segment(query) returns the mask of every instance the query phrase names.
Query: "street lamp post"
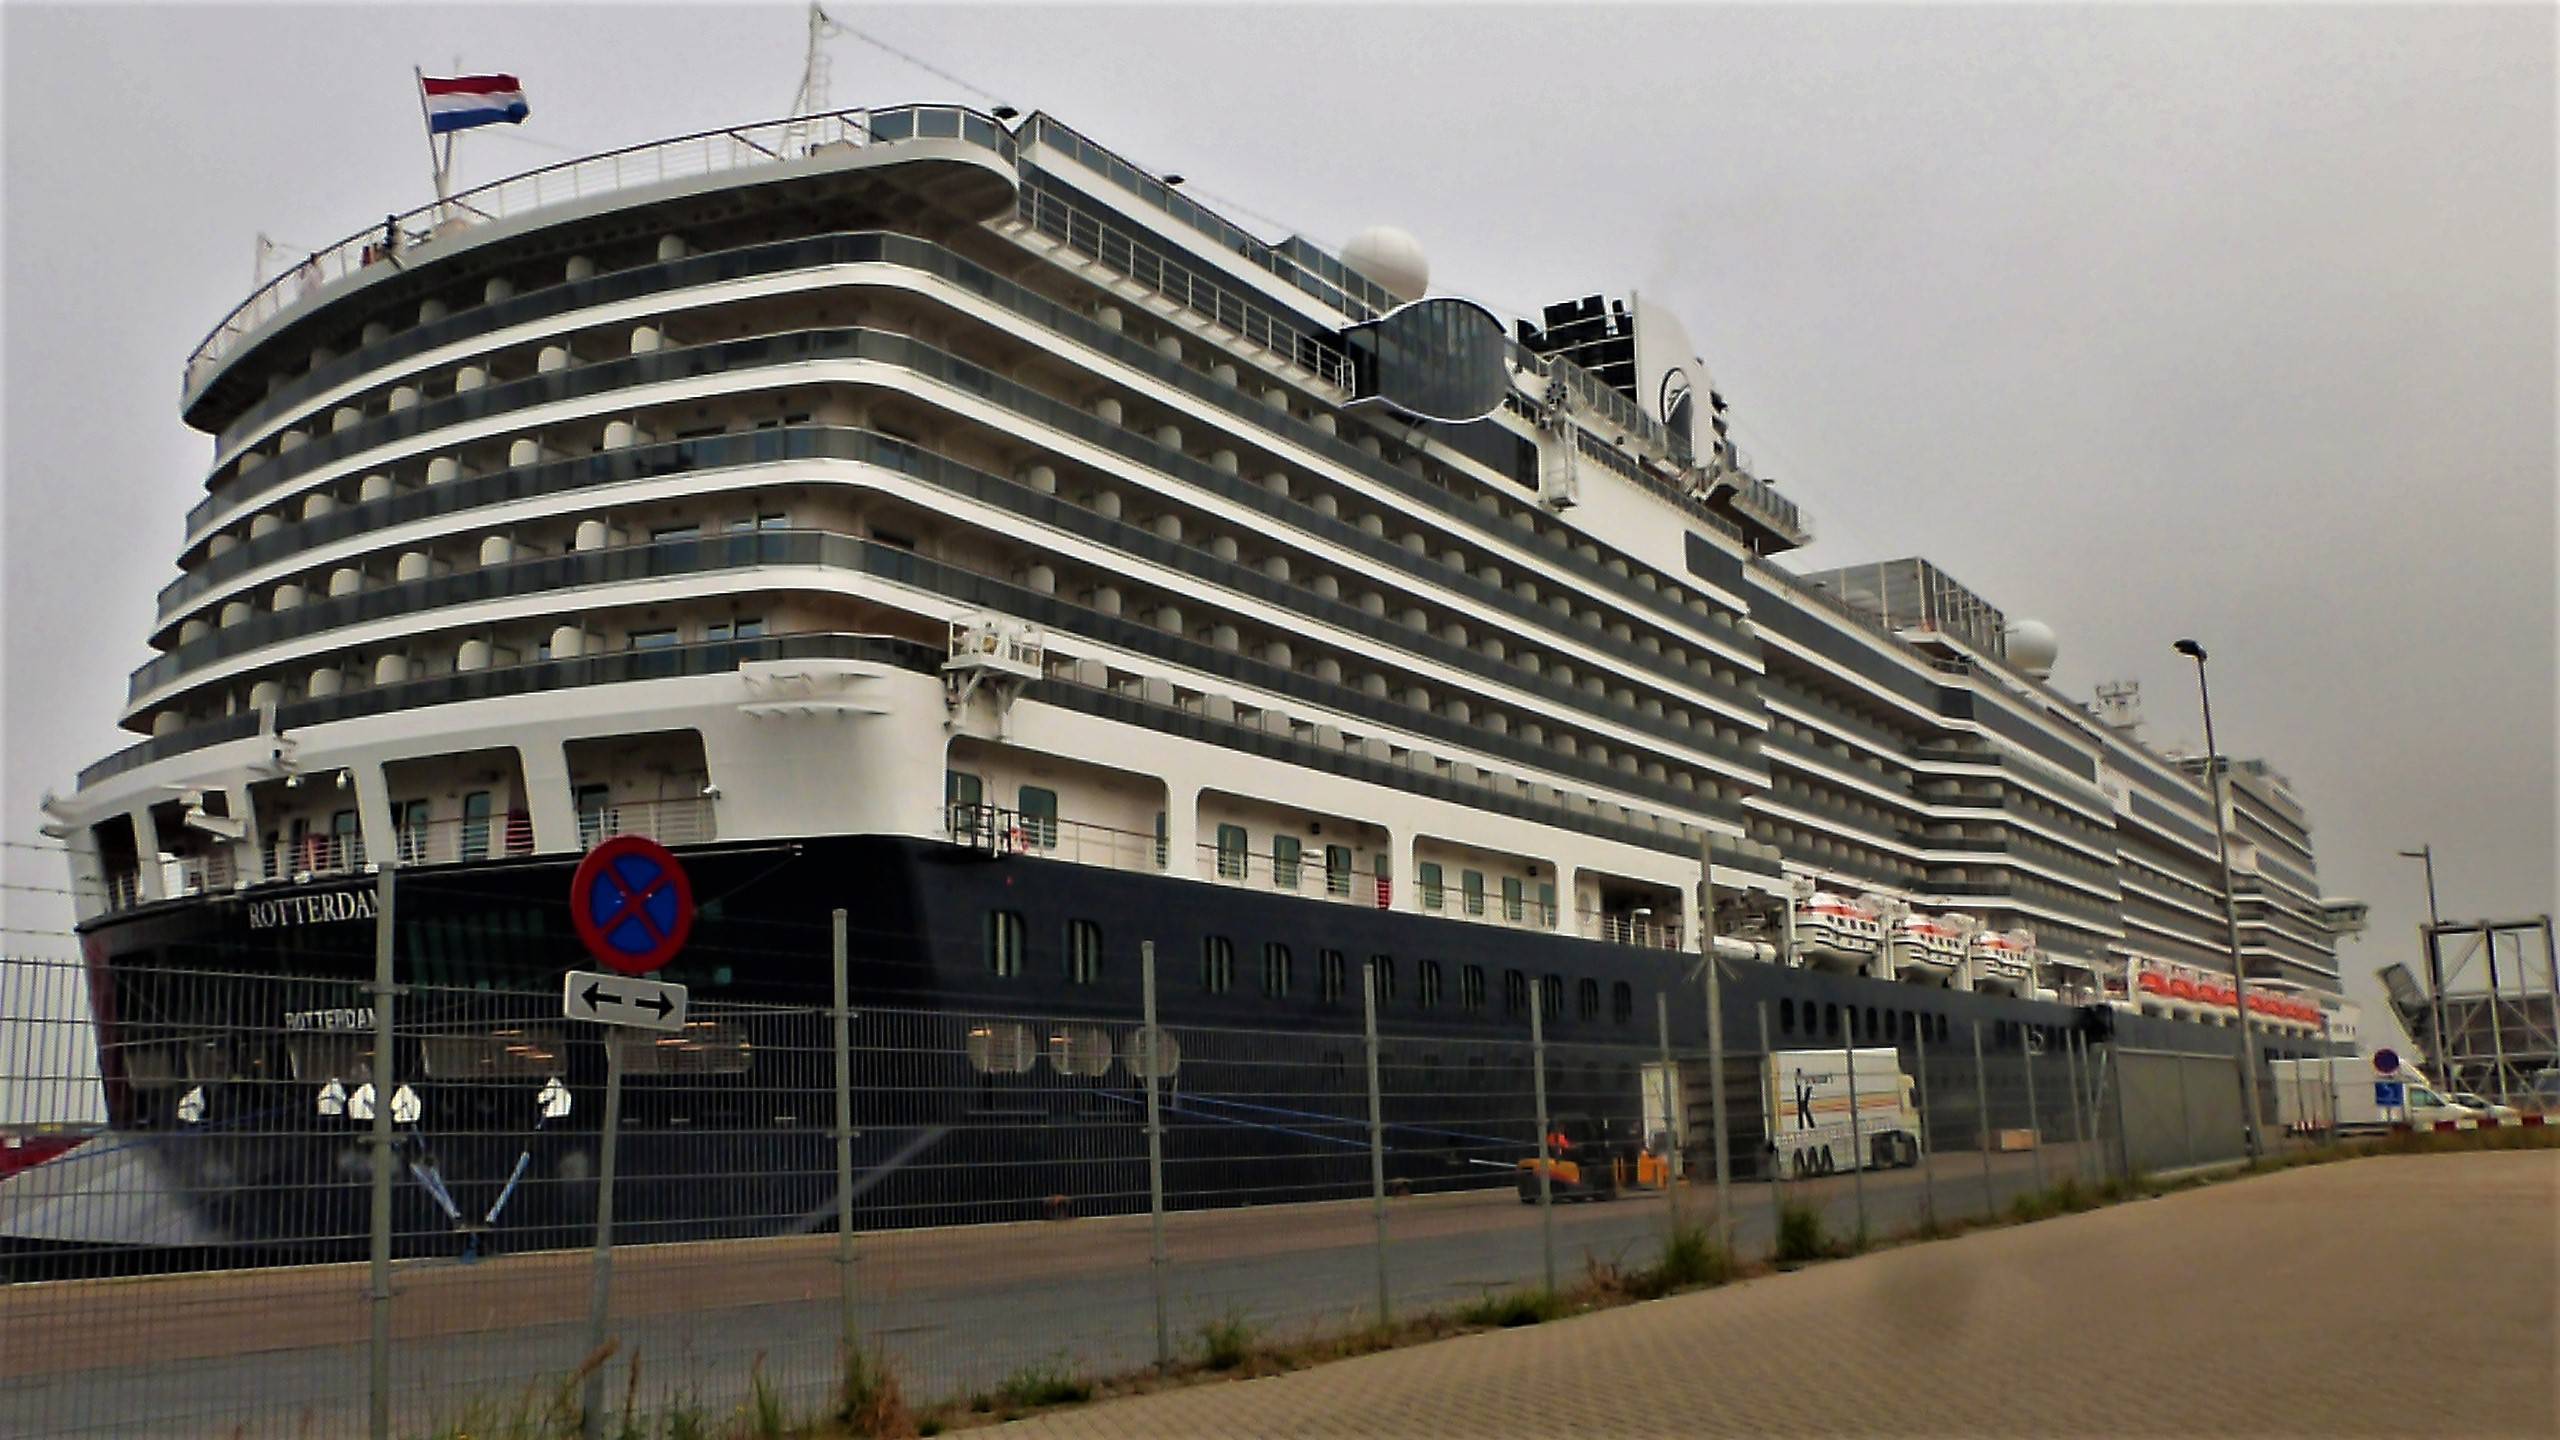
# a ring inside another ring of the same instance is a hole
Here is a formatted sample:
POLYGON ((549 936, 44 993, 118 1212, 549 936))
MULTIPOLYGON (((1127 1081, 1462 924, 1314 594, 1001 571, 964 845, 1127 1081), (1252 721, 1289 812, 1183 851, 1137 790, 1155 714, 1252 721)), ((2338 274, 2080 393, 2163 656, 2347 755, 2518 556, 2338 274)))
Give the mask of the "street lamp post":
POLYGON ((2449 1086, 2454 1084, 2448 1059, 2447 1014, 2445 1009, 2442 964, 2436 932, 2440 923, 2430 841, 2415 850, 2399 850, 2400 857, 2420 860, 2424 866, 2429 918, 2424 948, 2429 973, 2430 997, 2434 1018, 2434 1034, 2429 1056, 2440 1076, 2438 1083, 2449 1086))
POLYGON ((2222 763, 2214 735, 2206 670, 2207 651, 2194 639, 2179 639, 2173 649, 2195 661, 2206 742, 2208 778, 2215 815, 2215 832, 2224 892, 2227 935, 2233 966, 2236 1017, 2242 1034, 2239 1061, 2246 1106, 2246 1143, 2252 1160, 2262 1155, 2260 1098, 2256 1069, 2255 1042, 2250 1033, 2249 990, 2237 927, 2236 888, 2230 858, 2222 763))

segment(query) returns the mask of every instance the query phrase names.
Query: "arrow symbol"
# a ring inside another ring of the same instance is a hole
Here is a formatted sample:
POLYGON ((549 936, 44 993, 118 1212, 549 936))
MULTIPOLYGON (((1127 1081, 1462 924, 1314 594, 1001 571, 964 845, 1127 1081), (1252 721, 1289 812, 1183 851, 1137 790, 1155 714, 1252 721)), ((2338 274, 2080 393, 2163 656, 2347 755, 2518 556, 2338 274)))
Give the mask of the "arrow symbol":
POLYGON ((654 1010, 658 1017, 663 1020, 674 1008, 674 1003, 663 990, 644 1000, 636 999, 632 1002, 637 1008, 654 1010))
POLYGON ((604 1004, 623 1004, 623 997, 605 992, 599 982, 591 982, 582 993, 582 997, 590 1007, 599 1007, 604 1004))

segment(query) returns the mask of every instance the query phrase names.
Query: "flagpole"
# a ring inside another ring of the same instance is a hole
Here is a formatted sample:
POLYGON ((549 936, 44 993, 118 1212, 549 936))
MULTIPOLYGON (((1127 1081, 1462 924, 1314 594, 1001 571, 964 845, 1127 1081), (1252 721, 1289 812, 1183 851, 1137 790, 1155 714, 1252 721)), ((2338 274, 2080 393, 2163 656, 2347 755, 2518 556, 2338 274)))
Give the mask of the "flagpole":
POLYGON ((450 157, 450 141, 449 136, 444 157, 439 159, 431 113, 428 107, 422 67, 412 66, 417 87, 422 119, 429 148, 432 176, 438 202, 440 206, 447 198, 450 157))

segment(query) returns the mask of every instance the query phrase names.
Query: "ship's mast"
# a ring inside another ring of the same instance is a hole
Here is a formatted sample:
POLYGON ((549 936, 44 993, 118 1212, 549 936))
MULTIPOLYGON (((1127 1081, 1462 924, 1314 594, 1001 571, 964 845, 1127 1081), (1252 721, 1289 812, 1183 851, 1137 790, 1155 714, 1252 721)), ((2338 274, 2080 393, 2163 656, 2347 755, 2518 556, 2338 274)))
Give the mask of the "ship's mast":
POLYGON ((842 32, 841 27, 813 0, 807 11, 807 39, 803 73, 787 118, 797 118, 824 112, 829 108, 832 64, 825 43, 827 39, 842 32))

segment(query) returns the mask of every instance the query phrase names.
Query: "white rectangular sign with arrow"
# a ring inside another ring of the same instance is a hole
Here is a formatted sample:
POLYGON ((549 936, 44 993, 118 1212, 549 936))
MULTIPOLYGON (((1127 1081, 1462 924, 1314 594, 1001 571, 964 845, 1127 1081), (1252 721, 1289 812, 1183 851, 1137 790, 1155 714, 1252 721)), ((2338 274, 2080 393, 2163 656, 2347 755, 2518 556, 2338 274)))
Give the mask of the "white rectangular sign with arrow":
POLYGON ((686 1021, 688 994, 686 987, 645 977, 571 970, 564 978, 563 1011, 565 1018, 664 1031, 681 1031, 686 1021))

